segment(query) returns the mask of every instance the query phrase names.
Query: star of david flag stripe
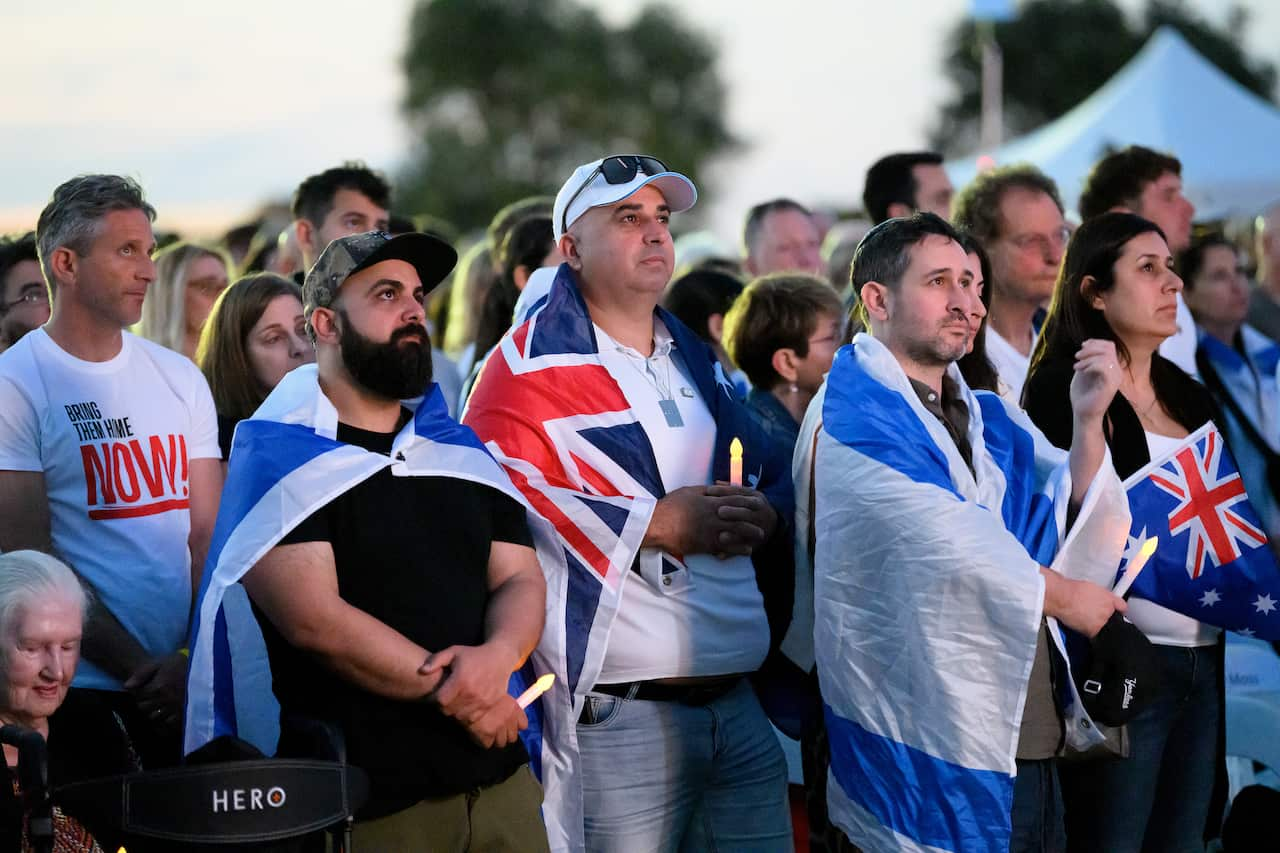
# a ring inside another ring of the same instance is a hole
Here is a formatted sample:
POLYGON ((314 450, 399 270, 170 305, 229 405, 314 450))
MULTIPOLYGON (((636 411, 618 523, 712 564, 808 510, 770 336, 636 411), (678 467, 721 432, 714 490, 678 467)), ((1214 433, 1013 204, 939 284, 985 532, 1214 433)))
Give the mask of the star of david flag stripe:
MULTIPOLYGON (((831 750, 828 807, 833 820, 863 850, 980 851, 1008 849, 1017 739, 1041 621, 1044 583, 1038 566, 1046 565, 1070 577, 1105 582, 1113 576, 1129 523, 1122 490, 1108 457, 1090 485, 1070 531, 1065 530, 1071 487, 1066 454, 1052 447, 1018 409, 992 394, 969 392, 954 365, 948 370, 971 414, 968 434, 975 471, 971 472, 943 425, 924 408, 892 354, 876 339, 861 335, 840 351, 807 420, 817 452, 814 469, 814 645, 831 750)), ((1082 748, 1100 739, 1074 692, 1068 692, 1062 710, 1069 741, 1082 748)), ((1053 648, 1065 660, 1057 624, 1050 619, 1053 648)))
MULTIPOLYGON (((387 466, 398 476, 448 476, 488 485, 529 506, 471 430, 450 419, 439 387, 434 385, 395 440, 390 457, 337 441, 337 412, 319 388, 315 365, 303 365, 287 375, 252 417, 237 427, 215 530, 202 579, 190 641, 190 664, 183 750, 188 753, 221 735, 242 735, 242 718, 267 713, 261 706, 271 703, 270 690, 238 691, 246 679, 234 650, 262 646, 257 624, 253 619, 228 619, 228 603, 244 593, 237 582, 271 548, 304 519, 335 498, 387 466), (234 634, 238 631, 254 633, 250 641, 234 634)), ((540 700, 526 710, 531 725, 522 735, 536 773, 542 769, 543 726, 540 700)), ((520 672, 513 674, 509 688, 516 696, 542 672, 532 658, 520 672)), ((539 515, 528 513, 536 543, 551 535, 539 515)))
MULTIPOLYGON (((630 574, 665 581, 657 587, 678 590, 687 570, 679 556, 640 546, 655 506, 665 493, 652 445, 618 385, 600 361, 592 321, 569 266, 561 264, 545 302, 501 340, 480 373, 463 418, 486 443, 533 508, 555 528, 556 543, 538 552, 548 586, 546 626, 536 656, 558 676, 546 698, 544 722, 558 762, 542 779, 548 796, 544 811, 552 850, 583 849, 581 787, 574 768, 577 751, 576 724, 585 692, 595 684, 618 605, 630 574)), ((673 316, 659 307, 654 315, 664 323, 716 425, 713 478, 728 481, 728 443, 736 436, 742 440, 749 463, 744 480, 764 493, 777 511, 788 560, 792 493, 788 461, 774 457, 767 437, 734 398, 732 387, 707 347, 673 316)))
POLYGON ((1125 482, 1132 514, 1129 557, 1143 538, 1154 536, 1160 540, 1156 550, 1133 584, 1132 594, 1214 626, 1271 641, 1280 640, 1280 568, 1257 514, 1251 505, 1240 473, 1217 427, 1211 421, 1190 435, 1179 446, 1132 475, 1125 482))

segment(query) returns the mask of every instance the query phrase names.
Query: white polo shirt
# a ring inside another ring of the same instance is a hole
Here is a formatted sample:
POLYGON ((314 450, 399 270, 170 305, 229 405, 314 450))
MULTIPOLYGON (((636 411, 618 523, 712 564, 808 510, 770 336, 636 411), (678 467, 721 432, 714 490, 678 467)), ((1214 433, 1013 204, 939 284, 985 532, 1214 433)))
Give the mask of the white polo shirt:
MULTIPOLYGON (((684 676, 709 676, 758 670, 767 652, 769 636, 765 613, 750 557, 740 556, 720 560, 710 554, 685 555, 686 572, 662 575, 655 549, 642 549, 642 574, 628 576, 606 650, 599 683, 614 683, 684 676)), ((666 327, 655 319, 654 350, 648 358, 610 338, 598 325, 595 330, 601 361, 621 389, 651 443, 664 489, 669 493, 681 487, 711 484, 716 425, 666 327), (664 412, 662 400, 672 400, 682 425, 675 426, 664 412)))

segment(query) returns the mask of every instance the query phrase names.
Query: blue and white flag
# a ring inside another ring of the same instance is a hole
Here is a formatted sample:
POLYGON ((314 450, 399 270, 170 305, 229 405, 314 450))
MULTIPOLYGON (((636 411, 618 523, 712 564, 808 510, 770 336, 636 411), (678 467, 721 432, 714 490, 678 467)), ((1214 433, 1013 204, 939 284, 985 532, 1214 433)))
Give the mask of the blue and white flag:
MULTIPOLYGON (((287 375, 252 417, 237 426, 220 508, 203 576, 190 643, 190 665, 183 751, 189 753, 219 736, 241 734, 239 718, 273 702, 269 690, 237 696, 236 689, 245 682, 232 650, 254 645, 227 631, 259 631, 253 619, 229 621, 227 604, 241 577, 290 531, 324 505, 388 466, 395 476, 444 476, 486 484, 529 506, 471 430, 452 420, 438 386, 433 385, 393 444, 391 455, 385 456, 337 440, 338 413, 320 389, 315 365, 303 365, 287 375)), ((542 767, 541 700, 528 707, 529 729, 522 736, 536 774, 542 767)), ((510 689, 515 696, 544 671, 532 657, 523 669, 512 676, 510 689)), ((546 539, 545 523, 533 512, 528 515, 535 542, 546 539)), ((261 646, 260 632, 253 639, 261 646)))
MULTIPOLYGON (((968 409, 974 476, 944 426, 924 408, 892 353, 865 333, 838 353, 824 387, 810 408, 796 457, 813 449, 814 648, 830 742, 829 813, 855 844, 867 850, 952 851, 1007 850, 1019 728, 1043 614, 1042 564, 1073 578, 1105 583, 1113 579, 1129 522, 1123 491, 1108 456, 1092 481, 1069 533, 1065 525, 1071 490, 1066 453, 1051 446, 1020 410, 990 393, 971 393, 953 364, 948 371, 968 409)), ((1071 686, 1059 699, 1069 743, 1084 748, 1102 740, 1071 686)), ((1050 618, 1050 634, 1065 665, 1060 629, 1050 618)))
POLYGON ((1134 582, 1130 593, 1208 624, 1271 641, 1280 640, 1280 568, 1262 525, 1249 500, 1241 474, 1215 425, 1211 421, 1198 429, 1173 450, 1133 474, 1125 483, 1132 515, 1132 527, 1127 558, 1145 538, 1156 537, 1160 541, 1155 552, 1134 582))

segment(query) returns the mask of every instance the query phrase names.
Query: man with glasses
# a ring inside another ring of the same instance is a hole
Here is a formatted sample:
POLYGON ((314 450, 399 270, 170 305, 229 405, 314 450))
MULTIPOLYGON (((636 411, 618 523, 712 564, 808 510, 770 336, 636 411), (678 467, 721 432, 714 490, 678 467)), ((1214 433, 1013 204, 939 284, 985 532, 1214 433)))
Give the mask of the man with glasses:
POLYGON ((48 292, 39 268, 34 232, 29 232, 15 239, 0 240, 0 351, 12 346, 27 333, 43 325, 48 321, 50 314, 48 292))
POLYGON ((1052 295, 1061 259, 1069 236, 1056 184, 1032 165, 1018 164, 981 174, 955 198, 953 223, 979 241, 989 255, 992 269, 991 281, 987 282, 991 297, 987 320, 986 351, 1000 378, 1002 396, 1016 403, 1020 400, 1042 313, 1052 295))
POLYGON ((546 729, 558 758, 542 761, 552 848, 563 838, 596 851, 685 850, 781 851, 791 849, 785 763, 779 744, 746 677, 760 667, 770 647, 770 630, 756 574, 790 570, 792 496, 788 461, 771 453, 769 441, 734 395, 710 348, 659 304, 675 264, 669 217, 694 205, 693 182, 651 157, 625 154, 579 166, 558 192, 552 226, 564 258, 545 304, 503 338, 481 372, 464 417, 512 476, 513 481, 556 530, 554 547, 540 549, 548 591, 547 623, 538 651, 561 675, 547 703, 546 729), (739 463, 729 462, 733 439, 740 440, 739 463))

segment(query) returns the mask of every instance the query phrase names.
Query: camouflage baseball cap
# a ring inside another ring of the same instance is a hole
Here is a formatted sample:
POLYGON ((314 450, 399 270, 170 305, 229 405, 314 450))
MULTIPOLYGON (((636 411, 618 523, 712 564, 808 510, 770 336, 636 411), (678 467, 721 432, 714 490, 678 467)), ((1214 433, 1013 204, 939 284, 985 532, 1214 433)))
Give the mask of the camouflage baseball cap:
POLYGON ((410 233, 393 236, 385 232, 377 231, 347 236, 333 241, 326 247, 305 278, 303 286, 304 314, 309 325, 312 312, 318 307, 329 307, 341 286, 351 275, 382 261, 401 260, 411 264, 416 270, 425 290, 429 291, 442 282, 454 267, 457 257, 455 250, 440 238, 424 233, 410 233))

